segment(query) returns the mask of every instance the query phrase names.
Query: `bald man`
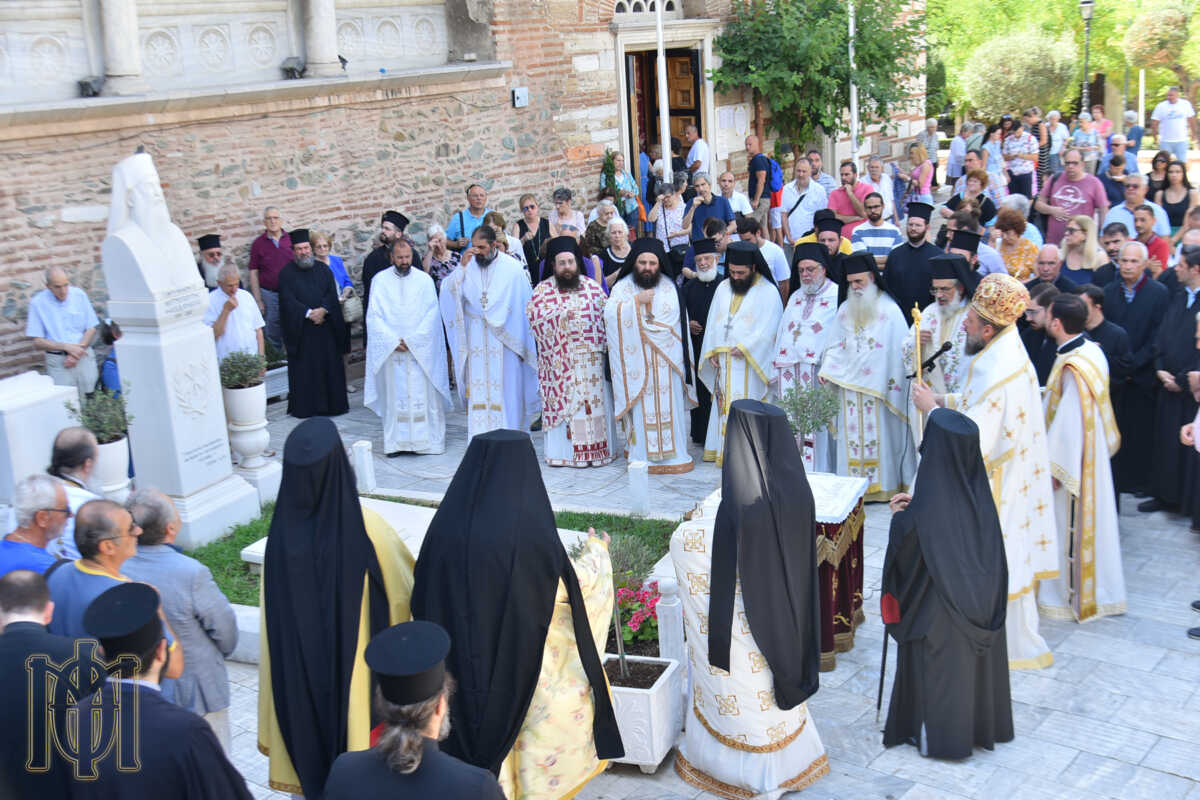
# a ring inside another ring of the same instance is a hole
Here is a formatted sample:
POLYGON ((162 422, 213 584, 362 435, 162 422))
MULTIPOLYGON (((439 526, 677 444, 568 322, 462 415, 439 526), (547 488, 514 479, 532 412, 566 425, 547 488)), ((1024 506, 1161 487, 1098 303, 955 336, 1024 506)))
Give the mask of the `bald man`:
POLYGON ((71 285, 66 271, 60 267, 49 267, 44 274, 45 287, 30 299, 25 335, 33 339, 33 346, 44 353, 46 370, 56 384, 76 387, 81 403, 84 396, 94 391, 98 376, 98 368, 91 346, 99 321, 88 297, 82 289, 71 285))
POLYGON ((764 234, 769 231, 769 215, 771 199, 770 175, 771 167, 769 158, 763 154, 760 139, 752 134, 745 139, 746 152, 749 157, 748 172, 748 199, 753 211, 753 216, 757 219, 764 234))

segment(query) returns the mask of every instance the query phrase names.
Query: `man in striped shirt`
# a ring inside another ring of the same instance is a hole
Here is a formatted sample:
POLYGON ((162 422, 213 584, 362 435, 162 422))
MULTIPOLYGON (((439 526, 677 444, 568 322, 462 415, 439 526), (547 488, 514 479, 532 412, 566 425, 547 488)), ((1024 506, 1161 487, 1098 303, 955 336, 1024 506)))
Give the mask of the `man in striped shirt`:
POLYGON ((883 220, 884 202, 882 196, 875 191, 865 196, 863 202, 867 220, 853 230, 850 239, 853 250, 865 250, 873 256, 878 266, 883 266, 890 251, 904 240, 899 228, 883 220))

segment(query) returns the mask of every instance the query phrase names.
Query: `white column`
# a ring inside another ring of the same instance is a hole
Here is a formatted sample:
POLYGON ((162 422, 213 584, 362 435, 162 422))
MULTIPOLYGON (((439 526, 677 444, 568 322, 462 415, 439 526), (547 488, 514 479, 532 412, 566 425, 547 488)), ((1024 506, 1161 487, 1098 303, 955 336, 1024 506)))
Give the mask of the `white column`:
POLYGON ((336 0, 307 0, 305 11, 306 68, 305 77, 316 78, 340 76, 344 74, 338 59, 337 42, 336 0))
POLYGON ((102 91, 103 95, 128 95, 148 92, 149 86, 143 81, 138 18, 136 0, 101 0, 101 22, 104 46, 105 84, 102 91))

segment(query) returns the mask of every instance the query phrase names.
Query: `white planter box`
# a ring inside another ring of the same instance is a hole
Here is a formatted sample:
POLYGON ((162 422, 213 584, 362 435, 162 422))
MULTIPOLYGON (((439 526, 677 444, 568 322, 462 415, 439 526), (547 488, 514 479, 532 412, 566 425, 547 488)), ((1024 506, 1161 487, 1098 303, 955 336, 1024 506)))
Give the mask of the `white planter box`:
POLYGON ((286 399, 288 395, 288 377, 287 366, 286 364, 267 371, 265 377, 266 397, 269 399, 279 398, 286 399))
MULTIPOLYGON (((641 689, 611 686, 612 701, 626 755, 615 762, 636 765, 646 774, 653 774, 674 745, 683 726, 683 687, 686 671, 676 659, 627 656, 627 662, 666 663, 667 668, 650 689, 641 689)), ((604 661, 617 660, 618 655, 607 653, 604 661)))
POLYGON ((103 496, 116 502, 123 503, 129 494, 130 483, 129 472, 130 457, 128 438, 122 438, 116 441, 99 445, 93 478, 103 496))

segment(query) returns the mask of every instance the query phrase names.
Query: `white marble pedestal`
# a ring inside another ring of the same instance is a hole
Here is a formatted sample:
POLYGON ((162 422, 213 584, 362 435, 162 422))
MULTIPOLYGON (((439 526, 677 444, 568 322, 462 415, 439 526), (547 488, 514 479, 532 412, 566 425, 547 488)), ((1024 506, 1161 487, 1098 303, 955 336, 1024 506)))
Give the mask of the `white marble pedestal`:
POLYGON ((79 424, 72 420, 65 407, 67 401, 78 404, 77 392, 73 387, 55 385, 50 377, 33 371, 27 371, 0 381, 0 504, 11 505, 15 484, 32 474, 44 472, 49 463, 54 437, 64 428, 79 424))

